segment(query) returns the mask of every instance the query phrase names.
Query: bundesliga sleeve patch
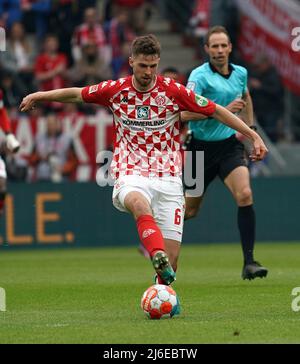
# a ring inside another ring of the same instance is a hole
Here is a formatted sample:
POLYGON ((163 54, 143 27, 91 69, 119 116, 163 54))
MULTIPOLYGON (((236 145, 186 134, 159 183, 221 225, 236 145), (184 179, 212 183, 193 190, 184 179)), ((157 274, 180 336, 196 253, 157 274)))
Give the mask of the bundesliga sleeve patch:
POLYGON ((98 83, 97 85, 93 85, 89 87, 89 94, 96 92, 98 89, 98 83))
POLYGON ((208 99, 202 96, 198 95, 196 95, 195 98, 196 102, 199 106, 203 107, 207 106, 209 102, 208 103, 208 99))

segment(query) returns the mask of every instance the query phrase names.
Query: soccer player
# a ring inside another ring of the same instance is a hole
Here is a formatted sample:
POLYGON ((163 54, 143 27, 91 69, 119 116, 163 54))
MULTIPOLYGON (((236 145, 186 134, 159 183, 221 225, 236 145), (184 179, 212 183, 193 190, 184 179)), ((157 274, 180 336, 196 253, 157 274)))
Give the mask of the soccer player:
MULTIPOLYGON (((3 99, 3 93, 0 89, 0 125, 1 129, 5 134, 4 152, 7 150, 12 153, 16 153, 20 148, 20 144, 12 133, 11 128, 10 121, 8 117, 7 112, 4 106, 3 99)), ((0 217, 3 215, 4 211, 5 198, 7 190, 6 182, 7 178, 6 168, 5 163, 0 155, 0 217)))
POLYGON ((260 136, 234 115, 227 110, 206 99, 199 96, 169 78, 156 75, 160 57, 160 45, 155 35, 138 36, 133 42, 129 62, 134 75, 114 81, 104 81, 99 84, 80 88, 70 88, 34 93, 25 97, 20 106, 21 111, 30 110, 37 102, 45 101, 94 103, 109 107, 114 116, 115 137, 114 154, 110 169, 115 182, 113 193, 113 204, 119 210, 131 213, 135 220, 140 239, 151 257, 154 268, 158 276, 158 282, 168 285, 174 281, 183 228, 184 202, 181 178, 179 131, 179 123, 180 111, 187 110, 213 116, 239 131, 252 140, 254 148, 253 156, 254 160, 263 158, 267 150, 260 136))
MULTIPOLYGON (((180 77, 180 73, 177 68, 171 66, 163 69, 160 74, 164 77, 172 79, 177 82, 182 83, 179 79, 180 77)), ((184 136, 187 129, 187 123, 181 123, 180 128, 180 141, 181 145, 183 140, 184 140, 184 136)), ((148 251, 147 251, 142 243, 140 243, 139 246, 138 250, 145 258, 149 259, 150 257, 148 251)))
MULTIPOLYGON (((244 260, 242 272, 242 278, 251 280, 257 277, 267 277, 268 270, 255 261, 253 256, 255 237, 255 214, 253 206, 253 200, 249 174, 243 145, 236 137, 236 132, 230 126, 221 124, 213 117, 184 112, 180 115, 183 121, 194 120, 201 120, 201 122, 189 122, 190 136, 186 146, 189 151, 204 150, 204 192, 216 176, 220 177, 233 196, 238 207, 238 214, 237 218, 244 260)), ((206 38, 205 50, 209 57, 209 62, 203 64, 192 71, 189 77, 187 87, 195 92, 204 96, 223 106, 228 110, 236 114, 242 113, 241 116, 244 121, 252 130, 256 130, 253 120, 253 110, 252 101, 247 86, 247 70, 243 67, 228 62, 232 47, 227 29, 221 26, 215 26, 210 29, 206 38)), ((195 217, 202 203, 203 196, 190 196, 188 188, 186 193, 186 206, 185 219, 195 217)))

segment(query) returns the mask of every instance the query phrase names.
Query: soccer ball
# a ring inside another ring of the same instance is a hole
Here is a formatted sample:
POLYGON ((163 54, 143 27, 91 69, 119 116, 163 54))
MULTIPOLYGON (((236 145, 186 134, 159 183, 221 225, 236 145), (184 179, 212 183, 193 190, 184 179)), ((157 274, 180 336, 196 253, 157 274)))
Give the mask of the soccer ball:
POLYGON ((171 318, 176 313, 178 313, 178 299, 175 291, 170 287, 165 285, 159 284, 155 284, 147 289, 144 293, 141 300, 141 307, 147 316, 151 319, 171 318))

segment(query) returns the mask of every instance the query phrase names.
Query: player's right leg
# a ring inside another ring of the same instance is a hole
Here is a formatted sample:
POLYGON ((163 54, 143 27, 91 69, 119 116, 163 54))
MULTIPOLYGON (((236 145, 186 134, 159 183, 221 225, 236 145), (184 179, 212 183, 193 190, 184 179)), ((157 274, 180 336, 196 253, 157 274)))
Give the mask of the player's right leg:
POLYGON ((146 197, 140 192, 136 191, 132 191, 127 193, 124 199, 124 205, 128 211, 130 211, 135 218, 140 239, 142 243, 148 252, 151 258, 153 266, 156 272, 165 284, 171 284, 176 278, 175 273, 170 263, 169 258, 165 250, 164 240, 162 234, 153 217, 150 204, 146 197))
MULTIPOLYGON (((169 258, 172 267, 175 272, 177 271, 178 260, 180 252, 183 229, 184 205, 184 200, 181 183, 169 183, 164 181, 160 181, 155 184, 156 195, 152 203, 153 209, 153 213, 159 226, 160 227, 164 238, 165 248, 169 258)), ((178 296, 177 295, 178 301, 175 314, 179 314, 181 310, 178 296)), ((158 275, 154 282, 159 284, 163 283, 158 275)))
MULTIPOLYGON (((181 243, 177 240, 172 239, 168 239, 164 239, 166 251, 167 253, 172 267, 175 272, 177 271, 177 266, 181 245, 181 243)), ((177 301, 178 303, 176 307, 176 312, 175 310, 174 315, 179 315, 181 312, 181 305, 180 300, 178 294, 177 295, 177 301)), ((164 284, 164 283, 161 278, 157 275, 154 278, 154 282, 157 284, 164 284)))
MULTIPOLYGON (((164 241, 165 245, 165 250, 167 254, 168 258, 168 260, 174 272, 176 272, 177 268, 177 264, 180 251, 180 242, 177 241, 172 239, 166 239, 165 237, 164 241)), ((154 277, 154 283, 159 284, 164 284, 164 279, 163 279, 161 274, 159 275, 156 274, 154 277)), ((153 259, 153 264, 155 264, 154 260, 153 259)), ((159 254, 157 258, 156 256, 156 260, 159 256, 159 254)))
POLYGON ((164 239, 162 235, 161 230, 158 226, 152 212, 151 202, 153 198, 153 194, 151 190, 151 181, 147 178, 139 176, 122 176, 115 184, 113 194, 113 203, 116 208, 124 212, 130 212, 133 216, 136 222, 138 232, 141 242, 150 256, 154 267, 157 274, 162 275, 165 284, 169 284, 175 280, 175 273, 170 264, 165 248, 164 239))

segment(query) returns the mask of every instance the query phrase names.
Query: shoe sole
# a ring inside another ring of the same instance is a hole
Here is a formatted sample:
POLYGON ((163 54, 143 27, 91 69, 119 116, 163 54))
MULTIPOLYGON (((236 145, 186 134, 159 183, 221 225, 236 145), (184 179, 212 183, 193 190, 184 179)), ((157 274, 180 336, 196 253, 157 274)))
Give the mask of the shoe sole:
POLYGON ((260 270, 255 273, 248 273, 247 275, 243 276, 242 275, 243 280, 248 279, 248 280, 252 280, 258 277, 261 278, 263 278, 267 276, 268 272, 268 270, 266 269, 262 269, 260 270))
POLYGON ((152 263, 154 268, 156 272, 164 281, 167 285, 169 285, 174 281, 176 280, 176 276, 169 262, 169 258, 167 256, 164 252, 157 252, 152 259, 152 263))

